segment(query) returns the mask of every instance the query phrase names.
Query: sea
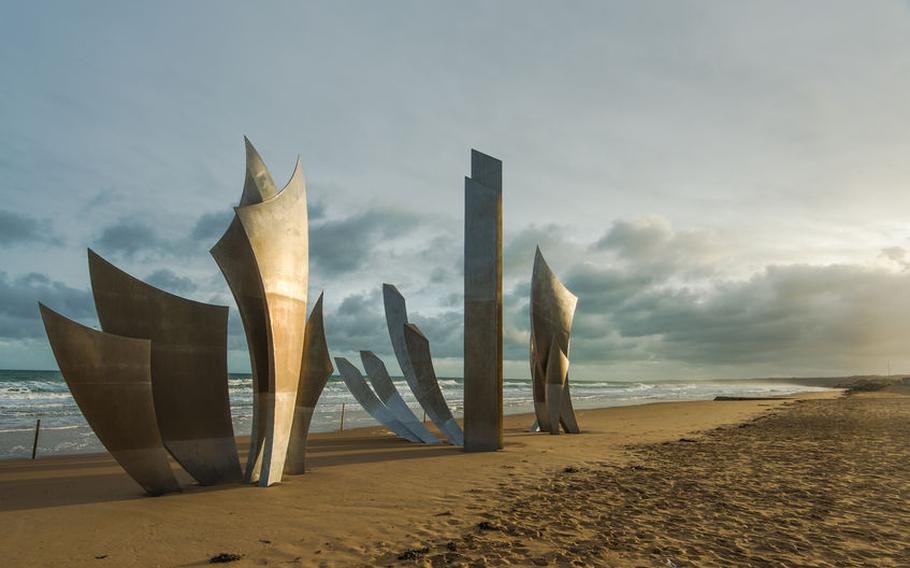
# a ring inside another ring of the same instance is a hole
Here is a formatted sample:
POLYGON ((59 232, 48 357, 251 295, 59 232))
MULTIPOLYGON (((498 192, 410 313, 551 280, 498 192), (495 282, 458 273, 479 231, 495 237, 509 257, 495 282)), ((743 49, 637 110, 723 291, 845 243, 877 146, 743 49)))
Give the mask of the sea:
MULTIPOLYGON (((31 457, 37 420, 41 420, 37 452, 39 456, 97 452, 105 450, 84 419, 59 371, 0 370, 0 459, 31 457)), ((767 382, 737 381, 710 382, 700 381, 589 381, 573 380, 571 384, 573 403, 577 409, 586 409, 633 405, 662 401, 708 400, 720 395, 741 397, 785 395, 789 393, 827 389, 767 382)), ((376 424, 354 399, 340 379, 332 376, 320 398, 310 430, 323 433, 340 429, 343 408, 345 429, 376 424)), ((228 381, 235 435, 249 435, 252 419, 252 380, 250 374, 230 374, 228 381)), ((528 413, 533 411, 530 379, 505 379, 504 384, 504 414, 528 413)), ((463 407, 463 380, 459 378, 439 378, 439 385, 455 416, 461 418, 463 407)), ((403 377, 394 380, 401 395, 420 419, 424 416, 403 377)))

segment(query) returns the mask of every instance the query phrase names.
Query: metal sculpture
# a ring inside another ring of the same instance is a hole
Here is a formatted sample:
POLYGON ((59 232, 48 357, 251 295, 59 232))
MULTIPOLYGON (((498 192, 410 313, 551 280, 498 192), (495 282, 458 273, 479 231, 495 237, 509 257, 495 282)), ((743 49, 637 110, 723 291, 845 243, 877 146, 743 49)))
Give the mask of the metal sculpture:
POLYGON ((464 282, 464 450, 469 451, 494 451, 503 447, 503 333, 502 310, 502 161, 472 149, 471 156, 471 177, 465 179, 464 282))
MULTIPOLYGON (((249 451, 244 477, 244 481, 251 482, 258 480, 261 465, 261 449, 263 445, 265 430, 260 424, 266 414, 269 388, 269 345, 263 287, 257 272, 256 262, 239 218, 235 215, 224 235, 210 251, 228 283, 240 313, 250 357, 253 388, 253 413, 249 451)), ((240 205, 245 206, 259 203, 276 195, 277 189, 262 159, 249 140, 244 136, 246 155, 246 175, 240 205)))
POLYGON ((77 323, 39 304, 41 314, 50 344, 61 371, 79 408, 103 445, 130 476, 150 495, 159 495, 180 490, 169 465, 168 456, 159 433, 152 390, 151 367, 151 346, 149 340, 125 337, 97 331, 77 323))
POLYGON ((317 402, 330 376, 334 370, 326 341, 323 318, 323 295, 321 293, 314 306, 306 325, 301 373, 297 395, 293 423, 291 431, 285 472, 291 474, 300 474, 305 473, 306 446, 310 426, 317 402))
POLYGON ((306 190, 299 158, 291 179, 281 191, 277 192, 269 174, 257 152, 247 140, 247 174, 240 206, 236 208, 233 222, 211 252, 229 284, 241 314, 250 348, 251 366, 254 377, 254 416, 250 450, 245 479, 266 487, 281 481, 291 432, 301 371, 304 341, 308 276, 308 232, 306 190))
POLYGON ((567 433, 579 433, 579 429, 571 399, 568 378, 570 335, 577 299, 559 280, 547 264, 538 246, 536 251, 531 281, 530 315, 531 319, 530 364, 533 381, 533 393, 535 412, 540 431, 559 434, 561 424, 567 433))
POLYGON ((382 402, 371 389, 359 369, 343 357, 336 357, 335 359, 340 375, 351 393, 364 409, 378 422, 399 436, 411 442, 420 442, 419 438, 402 423, 396 417, 382 402))
POLYGON ((408 356, 416 376, 418 386, 423 389, 419 395, 415 392, 419 399, 426 401, 425 409, 436 426, 447 438, 450 444, 463 446, 464 440, 462 431, 451 412, 439 387, 432 361, 429 342, 416 325, 407 323, 403 328, 408 356))
MULTIPOLYGON (((390 284, 383 284, 383 299, 387 325, 393 349, 402 372, 415 397, 436 426, 452 445, 463 445, 463 432, 453 416, 443 396, 432 368, 432 360, 428 361, 429 355, 429 345, 416 347, 416 352, 422 357, 421 368, 425 371, 418 374, 415 370, 416 363, 409 351, 405 330, 408 320, 405 300, 396 287, 390 284)), ((418 329, 418 335, 422 337, 418 329)))
POLYGON ((126 337, 151 340, 151 377, 158 427, 165 447, 181 466, 202 485, 240 481, 242 477, 231 418, 227 379, 227 334, 228 308, 192 301, 166 292, 130 276, 89 249, 88 256, 92 288, 97 312, 103 332, 126 337))
POLYGON ((439 439, 417 418, 402 398, 394 384, 382 360, 370 351, 360 351, 361 359, 367 376, 377 395, 384 404, 403 425, 425 443, 434 444, 440 443, 439 439))

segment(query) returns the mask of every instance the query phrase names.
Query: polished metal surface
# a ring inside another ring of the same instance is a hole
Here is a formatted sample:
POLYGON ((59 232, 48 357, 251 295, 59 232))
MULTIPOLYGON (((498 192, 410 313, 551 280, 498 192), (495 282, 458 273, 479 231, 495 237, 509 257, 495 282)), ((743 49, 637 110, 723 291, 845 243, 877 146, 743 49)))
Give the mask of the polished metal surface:
POLYGON ((246 479, 264 487, 281 481, 287 454, 301 372, 305 329, 308 276, 308 232, 306 191, 299 159, 290 180, 280 192, 273 193, 274 185, 260 157, 247 140, 247 172, 241 206, 236 208, 234 221, 212 252, 231 288, 242 317, 248 340, 254 377, 254 426, 246 479))
POLYGON ((394 384, 382 360, 370 351, 360 351, 361 359, 367 376, 377 395, 384 404, 402 424, 424 443, 435 444, 440 443, 439 439, 423 425, 403 399, 394 384))
MULTIPOLYGON (((235 215, 226 232, 210 251, 227 282, 237 305, 242 321, 250 359, 253 388, 253 412, 248 459, 243 477, 246 482, 258 481, 261 466, 262 450, 265 431, 262 420, 267 413, 266 403, 269 399, 269 344, 263 286, 259 277, 255 259, 239 218, 235 215)), ((246 175, 240 205, 248 205, 258 203, 277 194, 277 189, 262 159, 249 140, 244 136, 246 155, 246 175)))
POLYGON ((563 394, 565 390, 569 363, 567 358, 555 339, 551 343, 547 359, 546 376, 546 392, 548 419, 551 434, 556 435, 560 434, 559 424, 563 408, 562 403, 563 394))
POLYGON ((237 305, 242 321, 251 364, 253 399, 253 412, 248 459, 244 473, 244 480, 249 483, 258 480, 265 429, 262 425, 266 412, 269 387, 269 345, 264 297, 264 293, 252 253, 239 220, 235 215, 227 231, 210 251, 227 282, 237 305))
POLYGON ((274 197, 279 192, 263 160, 258 152, 246 136, 244 138, 246 157, 246 175, 240 206, 252 205, 274 197))
POLYGON ((88 257, 93 294, 101 326, 105 333, 151 341, 151 378, 158 426, 164 445, 181 466, 202 485, 239 482, 242 477, 231 418, 227 379, 227 330, 228 308, 192 301, 166 292, 138 280, 89 250, 88 257))
MULTIPOLYGON (((430 371, 418 374, 415 369, 406 338, 405 330, 408 320, 405 300, 396 287, 390 284, 383 284, 383 298, 387 325, 393 349, 405 379, 421 406, 431 418, 433 422, 451 444, 460 445, 464 442, 461 428, 455 421, 439 387, 435 374, 432 370, 432 361, 423 361, 422 366, 430 371)), ((424 347, 418 346, 417 351, 424 354, 425 359, 429 357, 429 344, 424 347)), ((423 337, 418 329, 417 334, 423 337)))
POLYGON ((131 477, 151 496, 180 490, 169 464, 168 456, 159 433, 151 384, 151 346, 149 340, 123 337, 94 330, 66 318, 43 305, 38 304, 50 344, 62 374, 83 415, 103 445, 131 477))
MULTIPOLYGON (((566 432, 576 434, 581 432, 578 424, 571 397, 568 380, 568 371, 566 371, 566 377, 561 398, 561 402, 560 421, 563 427, 566 432)), ((568 360, 566 364, 568 367, 568 360)))
POLYGON ((472 177, 465 179, 464 284, 464 451, 494 451, 503 447, 503 333, 502 310, 502 165, 501 161, 472 149, 472 177))
POLYGON ((541 431, 551 431, 559 428, 561 423, 568 433, 576 433, 580 431, 571 401, 568 378, 568 364, 571 330, 577 299, 559 280, 547 264, 539 248, 537 248, 532 272, 530 312, 531 320, 530 364, 533 381, 533 391, 535 411, 541 431), (559 422, 554 424, 550 420, 551 415, 547 374, 549 369, 549 356, 553 344, 566 359, 564 385, 558 401, 552 401, 559 410, 559 422))
POLYGON ((324 330, 323 309, 323 295, 321 293, 314 306, 306 325, 301 373, 288 449, 288 455, 284 473, 295 474, 305 473, 306 467, 305 461, 307 440, 311 421, 319 398, 333 370, 324 330))
POLYGON ((428 415, 450 444, 457 445, 463 445, 464 441, 463 432, 454 418, 446 401, 438 385, 438 380, 434 369, 428 340, 415 324, 406 324, 403 329, 409 358, 413 366, 420 392, 413 393, 421 400, 425 402, 424 407, 428 415))
POLYGON ((348 389, 361 406, 378 422, 399 436, 411 442, 420 442, 420 439, 401 422, 396 417, 382 402, 372 390, 359 370, 345 358, 336 356, 335 360, 340 374, 348 389))

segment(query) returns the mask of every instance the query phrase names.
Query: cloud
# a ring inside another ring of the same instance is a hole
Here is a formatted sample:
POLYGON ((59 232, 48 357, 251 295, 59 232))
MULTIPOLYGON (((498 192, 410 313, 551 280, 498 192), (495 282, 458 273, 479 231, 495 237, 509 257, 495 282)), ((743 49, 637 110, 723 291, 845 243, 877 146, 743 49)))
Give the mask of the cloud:
POLYGON ((324 201, 321 199, 308 199, 308 221, 311 222, 323 219, 326 215, 326 207, 324 201))
MULTIPOLYGON (((506 274, 503 321, 505 358, 517 375, 525 374, 529 331, 529 279, 533 251, 538 242, 560 278, 579 299, 573 330, 571 360, 578 376, 631 373, 637 376, 677 376, 685 370, 704 376, 757 375, 762 373, 853 372, 879 368, 890 358, 899 366, 904 338, 910 336, 910 282, 907 251, 898 246, 881 249, 878 264, 767 264, 743 273, 730 270, 744 253, 734 236, 712 229, 677 229, 663 217, 652 216, 613 222, 596 241, 573 241, 568 227, 553 224, 528 226, 507 236, 503 255, 512 272, 506 274)), ((374 207, 346 217, 320 220, 311 224, 311 272, 327 287, 326 329, 332 353, 356 357, 359 350, 370 349, 384 358, 396 372, 378 285, 386 272, 405 277, 411 318, 430 339, 433 356, 454 369, 463 351, 460 241, 449 226, 421 222, 414 214, 374 207), (357 278, 345 278, 351 271, 361 271, 357 278)), ((92 317, 90 295, 35 273, 12 280, 3 275, 0 285, 0 331, 8 337, 36 337, 42 334, 33 303, 40 299, 76 318, 92 317)), ((164 240, 148 225, 121 222, 105 230, 104 241, 128 257, 155 250, 187 255, 187 241, 217 236, 229 220, 229 211, 201 215, 187 237, 164 240)), ((208 280, 196 274, 159 267, 145 278, 149 283, 181 295, 227 298, 223 281, 214 272, 208 280)), ((243 350, 243 337, 236 311, 232 309, 229 342, 232 352, 243 350)))
POLYGON ((884 259, 893 263, 904 270, 910 269, 910 256, 908 256, 908 251, 902 247, 897 246, 883 248, 879 256, 884 259))
MULTIPOLYGON (((717 269, 731 259, 724 246, 728 236, 713 230, 678 230, 660 216, 614 222, 599 240, 586 244, 569 240, 565 229, 557 226, 531 226, 509 238, 506 247, 517 266, 530 261, 534 244, 544 241, 551 263, 562 267, 556 272, 579 299, 573 330, 572 363, 577 367, 609 372, 619 364, 647 376, 649 366, 662 365, 661 369, 696 369, 705 376, 717 376, 736 368, 745 373, 779 368, 852 372, 900 350, 900 338, 910 336, 910 299, 904 301, 899 291, 910 284, 910 274, 858 265, 770 264, 742 277, 717 269)), ((410 310, 410 318, 429 336, 434 358, 459 359, 463 350, 461 298, 458 292, 441 293, 447 269, 422 270, 423 284, 412 284, 412 298, 435 289, 435 296, 424 295, 410 310)), ((368 348, 390 358, 391 354, 378 289, 349 295, 325 318, 331 348, 345 353, 368 348)), ((527 358, 529 330, 529 276, 519 275, 517 267, 504 296, 504 357, 519 374, 527 358)))
POLYGON ((0 247, 5 247, 22 244, 33 243, 40 243, 54 245, 62 245, 62 240, 55 232, 48 221, 36 219, 13 211, 5 210, 0 210, 0 247))
POLYGON ((545 255, 550 251, 565 256, 576 256, 578 252, 573 244, 568 241, 566 228, 556 224, 537 225, 533 224, 517 232, 506 236, 503 251, 503 270, 506 275, 530 278, 536 248, 539 246, 545 255))
MULTIPOLYGON (((344 298, 335 310, 327 313, 325 317, 326 332, 330 350, 335 354, 356 353, 361 350, 370 350, 389 360, 394 360, 394 354, 391 345, 384 313, 381 291, 377 288, 367 293, 352 294, 344 298)), ((463 315, 461 310, 449 310, 432 314, 424 314, 409 307, 409 320, 417 325, 431 342, 431 351, 434 357, 461 357, 463 349, 462 329, 463 315)))
POLYGON ((159 269, 148 275, 144 280, 146 283, 177 295, 187 295, 193 293, 198 289, 198 285, 191 279, 187 277, 178 275, 173 271, 169 269, 159 269))
POLYGON ((361 350, 369 350, 385 354, 390 353, 391 347, 384 316, 381 296, 377 288, 374 292, 353 294, 344 298, 335 310, 325 314, 325 325, 328 345, 333 354, 355 353, 361 350))
POLYGON ((205 252, 214 245, 228 227, 233 216, 233 209, 205 213, 199 216, 187 234, 170 238, 162 236, 157 229, 147 223, 131 218, 122 219, 104 228, 100 236, 94 241, 93 245, 102 255, 135 260, 146 260, 152 258, 186 258, 198 255, 203 256, 205 252))
MULTIPOLYGON (((317 216, 310 219, 310 258, 313 264, 313 272, 318 272, 320 277, 329 278, 363 268, 368 260, 378 251, 386 252, 388 241, 405 236, 419 226, 419 219, 416 215, 403 211, 379 208, 372 208, 347 217, 325 220, 322 205, 311 206, 317 216)), ((197 255, 213 246, 229 226, 234 213, 229 209, 205 213, 200 216, 186 235, 173 238, 165 238, 152 225, 133 219, 122 219, 104 228, 94 245, 100 253, 108 256, 141 260, 150 258, 185 257, 197 255)))
POLYGON ((322 278, 329 278, 360 269, 365 265, 376 252, 388 250, 386 242, 407 235, 419 225, 419 218, 415 214, 397 210, 377 208, 373 208, 344 218, 324 221, 310 226, 310 258, 322 278))
POLYGON ((38 305, 39 301, 68 317, 78 320, 94 318, 95 314, 93 300, 89 291, 72 288, 61 282, 53 281, 46 275, 38 273, 29 273, 10 280, 6 273, 0 272, 0 339, 19 339, 43 337, 44 331, 40 319, 38 305))
POLYGON ((103 230, 99 238, 95 241, 94 246, 103 256, 117 256, 127 258, 135 258, 139 252, 155 251, 169 248, 166 241, 162 239, 152 227, 140 221, 133 221, 121 220, 103 230))
MULTIPOLYGON (((619 361, 680 363, 701 369, 730 368, 805 369, 850 373, 883 366, 884 359, 902 351, 902 339, 910 335, 910 298, 903 292, 910 284, 910 274, 861 265, 837 264, 815 265, 803 264, 769 265, 744 278, 732 278, 714 269, 723 250, 722 237, 705 231, 677 232, 665 221, 655 217, 632 221, 619 221, 591 248, 608 252, 613 263, 578 262, 564 275, 564 282, 579 298, 573 334, 572 358, 575 363, 604 365, 619 361), (699 278, 692 284, 693 273, 699 278)), ((897 247, 883 251, 881 255, 902 264, 905 252, 897 247)))
POLYGON ((213 246, 222 235, 228 227, 233 219, 234 213, 232 209, 217 211, 204 214, 198 218, 190 233, 190 239, 203 243, 209 243, 209 247, 213 246))
POLYGON ((680 278, 703 278, 716 273, 721 266, 725 256, 729 256, 734 243, 730 237, 708 229, 676 231, 667 219, 659 216, 647 216, 633 220, 617 220, 605 234, 591 246, 591 250, 606 252, 615 263, 634 265, 636 272, 648 272, 656 277, 665 279, 674 276, 680 278))

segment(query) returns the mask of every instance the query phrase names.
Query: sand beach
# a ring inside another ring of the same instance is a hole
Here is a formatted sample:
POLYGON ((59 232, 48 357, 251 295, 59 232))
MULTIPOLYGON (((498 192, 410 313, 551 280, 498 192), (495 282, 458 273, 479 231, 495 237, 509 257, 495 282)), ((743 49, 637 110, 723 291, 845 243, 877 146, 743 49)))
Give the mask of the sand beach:
POLYGON ((847 396, 838 391, 798 395, 782 400, 672 402, 578 412, 585 434, 553 436, 526 432, 530 416, 506 416, 506 449, 496 453, 466 454, 455 448, 410 445, 375 427, 315 435, 310 444, 310 471, 267 490, 243 486, 205 488, 188 486, 183 493, 154 498, 144 497, 136 485, 105 454, 0 461, 0 544, 7 566, 203 566, 219 555, 233 566, 507 565, 599 566, 903 566, 910 556, 910 399, 904 386, 847 396))

